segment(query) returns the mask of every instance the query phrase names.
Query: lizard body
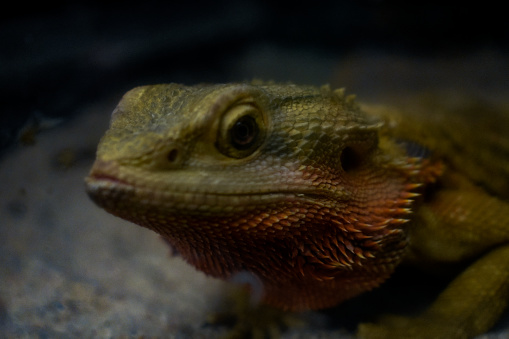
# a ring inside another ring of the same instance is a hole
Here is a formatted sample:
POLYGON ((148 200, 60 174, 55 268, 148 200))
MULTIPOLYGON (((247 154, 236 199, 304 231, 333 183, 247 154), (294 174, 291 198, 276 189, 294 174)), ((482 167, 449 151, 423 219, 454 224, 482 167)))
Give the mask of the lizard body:
POLYGON ((373 106, 361 107, 341 90, 284 84, 239 84, 186 86, 167 84, 135 88, 126 94, 113 113, 110 128, 100 142, 95 163, 87 180, 88 193, 96 203, 111 213, 160 233, 192 265, 210 275, 226 279, 240 272, 248 272, 262 283, 264 302, 289 311, 330 307, 380 285, 404 259, 419 265, 430 262, 454 262, 479 258, 451 284, 425 314, 412 320, 400 319, 392 324, 362 325, 359 334, 364 337, 406 337, 413 336, 455 338, 471 337, 490 328, 507 305, 509 298, 509 150, 506 125, 495 125, 493 134, 486 138, 484 133, 467 137, 470 122, 485 123, 477 111, 465 120, 453 115, 444 121, 440 112, 404 114, 396 110, 373 106), (471 302, 456 306, 454 299, 467 297, 471 302), (482 320, 473 321, 482 305, 482 320), (491 274, 477 276, 483 270, 491 274))

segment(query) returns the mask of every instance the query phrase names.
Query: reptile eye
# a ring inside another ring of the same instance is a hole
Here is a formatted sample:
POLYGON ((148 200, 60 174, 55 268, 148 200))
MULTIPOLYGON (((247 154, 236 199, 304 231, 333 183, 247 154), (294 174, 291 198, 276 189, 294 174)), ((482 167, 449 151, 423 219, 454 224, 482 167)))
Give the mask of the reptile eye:
POLYGON ((220 152, 228 157, 240 159, 248 156, 255 152, 263 142, 266 133, 264 115, 254 104, 248 103, 241 103, 229 108, 222 116, 215 145, 220 152))
POLYGON ((234 124, 229 132, 231 140, 232 146, 239 150, 244 150, 249 148, 255 143, 259 133, 259 129, 255 119, 248 115, 246 115, 238 119, 234 124))

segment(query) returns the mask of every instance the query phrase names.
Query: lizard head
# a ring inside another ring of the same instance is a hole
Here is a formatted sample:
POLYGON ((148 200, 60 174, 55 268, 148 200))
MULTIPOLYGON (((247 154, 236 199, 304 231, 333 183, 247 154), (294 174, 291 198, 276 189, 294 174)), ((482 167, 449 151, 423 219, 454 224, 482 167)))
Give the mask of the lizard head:
POLYGON ((113 214, 153 230, 168 240, 187 261, 206 273, 223 278, 245 271, 252 273, 264 284, 264 301, 283 308, 296 309, 328 307, 376 286, 388 277, 401 258, 406 242, 403 224, 411 202, 415 166, 387 140, 380 136, 381 122, 361 112, 351 97, 345 97, 342 90, 277 84, 242 84, 185 86, 173 84, 137 87, 126 94, 112 114, 110 127, 99 144, 96 161, 86 181, 88 193, 97 204, 113 214))

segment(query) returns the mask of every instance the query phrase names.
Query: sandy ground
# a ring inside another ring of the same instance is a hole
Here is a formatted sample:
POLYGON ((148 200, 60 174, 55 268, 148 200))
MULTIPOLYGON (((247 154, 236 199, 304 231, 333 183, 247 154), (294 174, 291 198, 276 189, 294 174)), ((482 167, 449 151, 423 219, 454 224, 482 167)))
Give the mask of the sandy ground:
MULTIPOLYGON (((226 283, 204 276, 177 257, 172 257, 168 248, 156 234, 114 217, 95 206, 85 194, 83 181, 92 163, 96 146, 108 123, 109 117, 118 97, 105 102, 91 103, 79 117, 37 135, 35 145, 12 149, 0 162, 0 176, 2 183, 0 194, 0 337, 35 337, 44 338, 67 337, 132 337, 213 338, 225 331, 225 327, 207 325, 207 317, 220 308, 229 288, 226 283)), ((363 63, 362 58, 345 60, 346 67, 337 67, 331 82, 350 81, 350 88, 364 88, 371 98, 378 98, 383 94, 373 89, 379 84, 390 83, 390 79, 378 80, 369 87, 364 86, 368 75, 374 72, 381 77, 391 72, 383 64, 363 63)), ((351 331, 330 325, 329 315, 319 312, 310 312, 302 316, 310 322, 299 328, 290 328, 282 338, 349 338, 353 336, 351 331)), ((481 338, 509 338, 509 323, 507 315, 495 330, 481 338)), ((247 60, 239 66, 257 70, 247 60)), ((402 81, 411 82, 411 72, 405 77, 402 81)))

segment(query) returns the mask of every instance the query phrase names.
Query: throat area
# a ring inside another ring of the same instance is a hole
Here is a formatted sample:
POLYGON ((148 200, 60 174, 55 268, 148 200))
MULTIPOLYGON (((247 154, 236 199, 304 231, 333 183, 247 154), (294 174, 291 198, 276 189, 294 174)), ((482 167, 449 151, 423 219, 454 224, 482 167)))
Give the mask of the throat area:
MULTIPOLYGON (((94 201, 110 213, 152 230, 163 236, 190 263, 207 274, 226 279, 239 272, 249 272, 257 276, 265 286, 265 300, 270 303, 295 309, 327 306, 330 294, 323 298, 324 304, 314 305, 308 303, 316 297, 300 299, 302 292, 324 281, 337 281, 337 288, 344 288, 344 281, 355 281, 351 272, 362 270, 370 280, 362 283, 363 289, 372 287, 380 278, 379 269, 383 266, 391 273, 406 245, 404 226, 411 203, 409 191, 414 187, 399 176, 384 176, 383 179, 363 180, 363 186, 349 188, 345 186, 323 187, 312 178, 257 175, 259 179, 249 183, 233 177, 226 184, 209 174, 192 174, 188 171, 171 171, 172 180, 163 180, 161 175, 137 169, 123 168, 115 164, 98 164, 92 171, 87 179, 88 192, 94 201), (284 291, 280 286, 298 286, 297 290, 281 299, 284 291), (278 181, 273 178, 282 178, 287 181, 278 181)), ((360 292, 344 295, 336 291, 335 295, 342 300, 360 292)))

